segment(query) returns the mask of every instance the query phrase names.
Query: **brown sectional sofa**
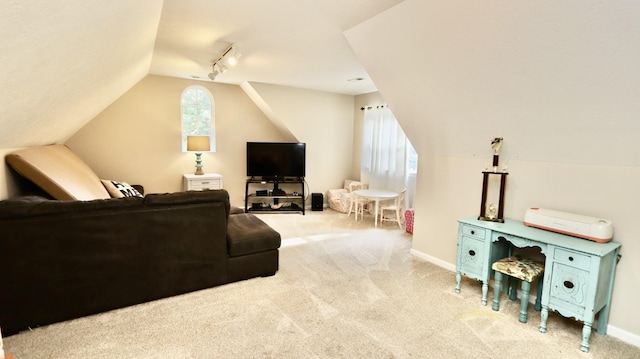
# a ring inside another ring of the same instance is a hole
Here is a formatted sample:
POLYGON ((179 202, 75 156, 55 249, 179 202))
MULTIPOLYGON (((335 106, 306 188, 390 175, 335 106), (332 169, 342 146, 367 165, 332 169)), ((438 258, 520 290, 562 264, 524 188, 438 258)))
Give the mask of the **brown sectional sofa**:
MULTIPOLYGON (((0 201, 0 325, 3 335, 10 335, 26 329, 246 279, 275 274, 278 269, 280 235, 254 215, 240 212, 230 206, 228 193, 224 190, 163 194, 148 194, 143 197, 132 197, 76 200, 72 199, 53 199, 40 196, 26 196, 0 201)), ((27 176, 53 196, 72 196, 71 191, 63 195, 39 183, 33 172, 27 174, 14 159, 6 159, 18 173, 27 176)), ((57 145, 39 147, 39 158, 51 154, 76 157, 67 147, 57 145)), ((83 181, 70 181, 72 187, 83 181)))

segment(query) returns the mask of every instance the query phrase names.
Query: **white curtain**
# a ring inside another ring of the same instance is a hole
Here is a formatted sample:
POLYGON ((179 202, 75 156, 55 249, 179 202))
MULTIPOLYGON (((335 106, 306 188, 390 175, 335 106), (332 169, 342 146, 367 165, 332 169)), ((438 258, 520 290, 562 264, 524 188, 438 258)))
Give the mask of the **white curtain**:
POLYGON ((386 106, 380 106, 376 108, 365 108, 364 113, 362 160, 361 165, 361 180, 369 184, 369 188, 392 190, 398 192, 408 187, 407 160, 407 153, 408 139, 390 109, 386 106))

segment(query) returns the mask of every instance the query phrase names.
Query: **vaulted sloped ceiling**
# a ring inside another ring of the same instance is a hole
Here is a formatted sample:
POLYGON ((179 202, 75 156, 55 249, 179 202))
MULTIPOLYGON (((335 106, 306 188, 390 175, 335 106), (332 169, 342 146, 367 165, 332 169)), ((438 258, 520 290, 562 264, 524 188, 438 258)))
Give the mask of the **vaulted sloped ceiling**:
POLYGON ((420 154, 439 155, 476 156, 494 136, 504 136, 506 142, 502 152, 514 159, 588 164, 639 165, 640 114, 640 36, 640 3, 621 0, 568 2, 549 0, 530 2, 497 2, 490 5, 483 2, 405 0, 400 4, 344 33, 357 56, 404 127, 420 154), (410 56, 396 56, 407 53, 411 49, 410 56), (380 43, 384 43, 384 51, 380 51, 380 43))
POLYGON ((218 0, 111 0, 2 0, 0 7, 0 150, 59 142, 63 142, 149 73, 159 75, 208 81, 211 64, 231 43, 238 44, 243 55, 239 66, 215 79, 219 83, 240 84, 250 81, 353 95, 375 91, 375 87, 343 36, 345 30, 397 4, 403 0, 246 0, 240 1, 218 0))
POLYGON ((344 37, 344 31, 403 1, 401 0, 245 0, 240 1, 220 0, 164 0, 163 11, 158 32, 150 74, 209 81, 207 74, 211 71, 211 63, 217 58, 233 43, 242 54, 242 58, 236 67, 218 76, 216 82, 235 84, 254 82, 352 95, 376 91, 375 87, 344 37))
POLYGON ((0 104, 0 148, 13 148, 57 142, 62 142, 92 119, 128 89, 148 74, 163 2, 156 0, 137 0, 81 1, 77 0, 41 1, 3 0, 0 4, 0 104))

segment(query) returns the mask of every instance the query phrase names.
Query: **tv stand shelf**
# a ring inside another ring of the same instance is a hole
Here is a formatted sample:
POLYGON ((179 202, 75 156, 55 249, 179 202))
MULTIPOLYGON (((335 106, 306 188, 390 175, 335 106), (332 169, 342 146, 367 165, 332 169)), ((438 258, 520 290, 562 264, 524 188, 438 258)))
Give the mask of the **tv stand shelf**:
POLYGON ((305 214, 305 189, 304 178, 268 179, 261 179, 253 177, 246 180, 245 195, 245 213, 251 212, 258 213, 264 212, 275 213, 300 213, 305 214), (300 187, 300 192, 294 191, 290 193, 282 192, 279 186, 280 184, 291 185, 300 187), (272 187, 270 190, 266 187, 272 187))

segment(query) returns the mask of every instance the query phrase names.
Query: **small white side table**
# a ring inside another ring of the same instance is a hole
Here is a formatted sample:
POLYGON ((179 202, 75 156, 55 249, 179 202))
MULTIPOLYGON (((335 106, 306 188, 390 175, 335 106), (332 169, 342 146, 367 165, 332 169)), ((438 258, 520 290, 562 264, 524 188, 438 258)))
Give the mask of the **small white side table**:
POLYGON ((219 174, 213 173, 205 173, 204 175, 186 174, 183 175, 183 191, 194 190, 222 189, 222 182, 223 176, 219 174))

